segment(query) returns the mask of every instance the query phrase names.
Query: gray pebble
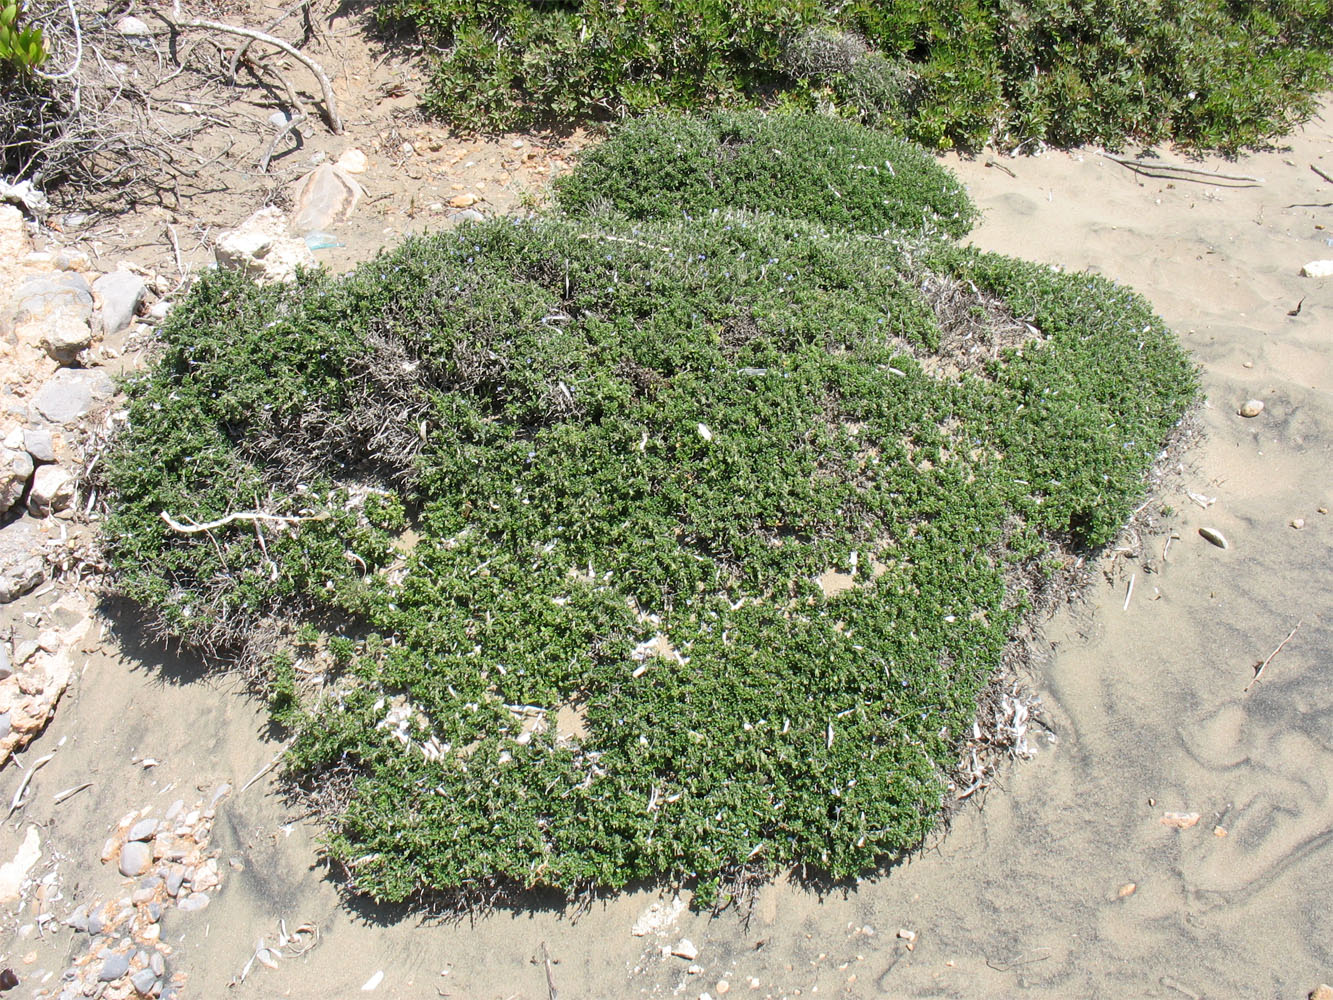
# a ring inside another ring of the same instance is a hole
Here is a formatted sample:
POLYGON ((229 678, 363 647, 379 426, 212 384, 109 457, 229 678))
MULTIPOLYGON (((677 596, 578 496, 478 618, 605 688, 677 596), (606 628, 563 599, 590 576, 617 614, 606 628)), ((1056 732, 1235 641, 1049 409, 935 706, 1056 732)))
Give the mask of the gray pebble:
POLYGON ((162 912, 162 905, 156 902, 152 902, 147 906, 146 910, 148 918, 151 923, 155 923, 160 920, 162 912))
POLYGON ((469 208, 456 213, 453 217, 457 222, 484 222, 486 218, 482 212, 469 208))
POLYGON ((4 642, 0 642, 0 679, 6 678, 12 675, 13 671, 8 648, 8 644, 4 642))
POLYGON ((184 877, 184 868, 181 866, 174 866, 169 872, 166 879, 166 889, 168 894, 173 897, 178 896, 184 877))
POLYGON ((187 912, 193 912, 202 910, 209 905, 210 899, 207 893, 201 892, 195 892, 180 900, 177 905, 180 910, 187 912))
POLYGON ((99 974, 99 982, 111 982, 124 976, 128 971, 131 957, 127 954, 113 954, 106 959, 99 974))
POLYGON ((1202 527, 1198 529, 1200 536, 1212 544, 1224 550, 1228 548, 1228 543, 1224 535, 1218 530, 1208 527, 1202 527))
POLYGON ((152 860, 152 849, 148 844, 138 841, 132 841, 125 844, 121 850, 119 868, 121 874, 130 877, 135 877, 144 873, 150 865, 152 860))
POLYGON ((63 923, 74 930, 87 932, 89 925, 89 907, 85 904, 80 904, 63 923))
POLYGON ((87 919, 87 930, 90 935, 100 935, 105 928, 105 921, 100 912, 90 914, 87 919))
POLYGON ((56 461, 53 439, 50 431, 46 429, 25 429, 23 433, 23 447, 36 462, 43 463, 51 463, 56 461))
POLYGON ((149 995, 157 983, 157 976, 153 973, 151 969, 145 968, 134 973, 130 978, 131 983, 140 994, 145 996, 149 995))
POLYGON ((80 369, 62 368, 46 383, 33 399, 34 406, 44 418, 54 424, 62 425, 73 421, 87 414, 95 401, 109 399, 114 393, 114 385, 108 375, 99 369, 80 369))
MULTIPOLYGON (((2 739, 10 734, 12 727, 11 713, 7 711, 0 715, 0 739, 2 739)), ((4 676, 8 676, 13 673, 11 671, 4 676)))
POLYGON ((150 817, 139 821, 131 827, 128 836, 128 841, 148 841, 156 834, 159 824, 158 820, 150 817))
POLYGON ((150 957, 149 962, 149 966, 158 977, 165 975, 165 960, 160 952, 154 951, 150 957))
POLYGON ((92 290, 102 298, 101 314, 105 334, 115 334, 131 324, 146 295, 146 287, 142 278, 129 271, 116 271, 97 278, 92 285, 92 290))

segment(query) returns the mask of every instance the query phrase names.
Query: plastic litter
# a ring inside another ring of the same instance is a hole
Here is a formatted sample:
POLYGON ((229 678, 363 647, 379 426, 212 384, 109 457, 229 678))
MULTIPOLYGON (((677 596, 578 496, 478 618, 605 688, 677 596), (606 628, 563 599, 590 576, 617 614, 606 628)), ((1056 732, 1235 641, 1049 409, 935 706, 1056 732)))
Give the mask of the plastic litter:
POLYGON ((304 238, 306 245, 313 251, 346 246, 335 234, 324 231, 316 231, 307 234, 304 238))

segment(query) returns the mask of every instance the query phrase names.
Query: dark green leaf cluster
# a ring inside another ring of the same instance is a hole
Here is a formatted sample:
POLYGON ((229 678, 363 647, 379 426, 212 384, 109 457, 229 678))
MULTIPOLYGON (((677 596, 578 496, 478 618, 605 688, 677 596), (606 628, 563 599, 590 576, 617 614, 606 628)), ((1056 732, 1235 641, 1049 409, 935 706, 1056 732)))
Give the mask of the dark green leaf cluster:
POLYGON ((1313 111, 1313 95, 1327 86, 1333 73, 1333 11, 1328 0, 975 0, 860 0, 834 5, 804 0, 623 0, 533 4, 516 0, 394 0, 376 7, 381 24, 408 23, 441 52, 423 102, 429 111, 461 126, 500 129, 668 109, 762 103, 778 94, 789 104, 821 105, 931 146, 978 147, 989 140, 1011 145, 1030 140, 1062 144, 1166 139, 1229 149, 1265 141, 1313 111))
MULTIPOLYGON (((792 220, 767 201, 699 218, 498 220, 408 242, 341 279, 307 275, 294 289, 259 289, 237 276, 209 275, 164 326, 165 356, 130 388, 130 424, 107 463, 106 545, 118 585, 167 633, 224 650, 265 620, 281 621, 298 644, 270 661, 268 692, 278 721, 296 728, 288 775, 332 807, 328 848, 357 888, 383 901, 549 885, 571 891, 648 879, 694 879, 705 901, 726 874, 806 865, 836 878, 855 877, 918 845, 937 820, 956 754, 1042 564, 1056 550, 1107 543, 1142 492, 1144 473, 1195 393, 1194 370, 1141 297, 1105 281, 902 234, 879 238, 888 186, 844 229, 797 197, 792 220), (962 350, 996 325, 1023 332, 975 358, 962 350), (968 308, 943 309, 939 288, 953 289, 968 308), (309 689, 310 663, 322 664, 324 686, 309 689), (396 445, 395 427, 420 444, 414 452, 396 445), (207 531, 179 531, 175 526, 224 521, 207 531), (276 517, 225 520, 240 510, 276 517)), ((648 189, 607 184, 606 197, 624 209, 663 204, 648 189)), ((936 182, 915 188, 914 227, 950 193, 936 182)), ((612 150, 586 168, 599 177, 624 154, 612 150)), ((586 175, 565 191, 596 197, 586 175)))

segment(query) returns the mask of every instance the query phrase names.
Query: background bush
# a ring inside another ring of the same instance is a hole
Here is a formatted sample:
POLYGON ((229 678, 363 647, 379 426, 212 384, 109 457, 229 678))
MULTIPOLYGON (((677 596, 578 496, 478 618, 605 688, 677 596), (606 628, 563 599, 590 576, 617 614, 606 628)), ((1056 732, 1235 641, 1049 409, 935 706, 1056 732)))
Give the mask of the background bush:
POLYGON ((1236 148, 1279 134, 1312 109, 1311 95, 1329 84, 1333 45, 1333 11, 1328 0, 863 0, 834 5, 805 0, 644 0, 537 3, 520 0, 395 0, 376 8, 382 24, 408 23, 442 51, 423 102, 430 111, 461 126, 497 129, 633 114, 656 108, 684 109, 781 99, 806 106, 823 106, 933 146, 977 147, 990 139, 1007 146, 1034 139, 1060 144, 1173 138, 1200 146, 1236 148))
POLYGON ((561 180, 558 203, 566 210, 584 215, 608 209, 632 218, 669 220, 700 216, 724 208, 753 210, 863 232, 940 232, 959 237, 969 231, 978 213, 959 182, 915 146, 881 133, 821 115, 722 113, 692 117, 653 115, 618 126, 612 139, 584 153, 577 171, 561 180))

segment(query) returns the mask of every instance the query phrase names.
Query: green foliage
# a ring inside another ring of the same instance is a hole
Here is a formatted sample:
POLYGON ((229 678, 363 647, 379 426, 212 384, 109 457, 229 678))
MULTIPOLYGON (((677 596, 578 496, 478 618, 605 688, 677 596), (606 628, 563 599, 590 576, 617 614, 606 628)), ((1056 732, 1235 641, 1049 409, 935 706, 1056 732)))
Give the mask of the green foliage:
POLYGON ((936 230, 960 237, 970 229, 977 212, 959 182, 915 147, 893 137, 826 116, 807 114, 777 115, 720 112, 698 117, 650 116, 618 126, 610 140, 585 153, 576 172, 561 179, 559 205, 579 215, 608 209, 633 218, 662 220, 699 217, 726 208, 741 208, 865 232, 936 230))
POLYGON ((43 39, 42 29, 37 26, 24 26, 20 24, 20 8, 15 0, 0 5, 0 74, 7 70, 25 74, 45 62, 48 56, 43 39))
MULTIPOLYGON (((303 715, 291 656, 270 661, 274 715, 297 729, 287 775, 312 790, 337 777, 327 848, 358 889, 386 901, 444 892, 460 899, 523 887, 619 887, 638 879, 694 879, 705 902, 728 874, 806 865, 839 879, 860 875, 916 846, 936 822, 961 739, 1039 575, 1074 548, 1105 545, 1139 499, 1146 470, 1196 391, 1194 372, 1177 343, 1140 297, 1108 282, 908 235, 870 236, 895 220, 881 206, 897 190, 917 224, 949 191, 914 161, 900 159, 902 189, 856 189, 861 215, 834 229, 797 186, 784 219, 771 199, 683 220, 665 197, 669 161, 638 186, 612 183, 610 165, 637 163, 645 126, 635 126, 563 190, 568 204, 607 203, 656 216, 498 220, 408 242, 339 279, 307 274, 294 289, 259 289, 235 275, 208 275, 164 325, 165 355, 129 387, 130 423, 105 465, 112 502, 104 537, 117 584, 165 632, 226 651, 262 620, 284 621, 312 655, 311 624, 327 633, 327 684, 303 715), (165 523, 217 520, 241 507, 287 517, 182 534, 165 523), (851 587, 827 595, 815 580, 836 569, 851 587), (384 450, 397 423, 419 447, 384 450)), ((665 139, 696 136, 704 163, 718 167, 716 134, 698 122, 656 125, 665 139)), ((716 177, 739 193, 762 191, 743 156, 716 177)))
POLYGON ((1011 145, 1031 139, 1061 144, 1172 138, 1201 146, 1231 149, 1264 141, 1313 111, 1313 96, 1333 78, 1333 11, 1328 0, 988 0, 856 0, 835 6, 806 0, 627 0, 623 3, 584 0, 542 5, 512 0, 395 0, 375 10, 382 24, 408 23, 441 52, 424 103, 428 110, 463 127, 511 128, 583 118, 763 102, 785 87, 785 101, 828 108, 931 146, 978 147, 989 140, 1011 145))

